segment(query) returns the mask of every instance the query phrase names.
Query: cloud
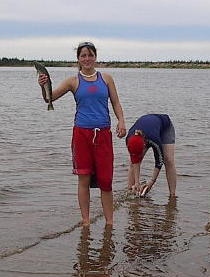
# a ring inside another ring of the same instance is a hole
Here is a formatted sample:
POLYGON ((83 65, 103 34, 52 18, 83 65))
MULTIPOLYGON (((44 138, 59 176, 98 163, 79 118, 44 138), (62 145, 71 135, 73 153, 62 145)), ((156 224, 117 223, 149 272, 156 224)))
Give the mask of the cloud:
POLYGON ((0 27, 0 38, 18 38, 41 37, 39 36, 48 37, 55 36, 59 37, 68 36, 87 36, 87 35, 96 37, 101 38, 107 37, 108 38, 129 39, 136 40, 147 40, 151 41, 156 40, 172 41, 201 40, 210 40, 210 27, 194 26, 150 26, 130 24, 125 24, 97 23, 97 25, 94 23, 88 23, 84 24, 83 22, 65 23, 54 23, 32 22, 20 22, 11 21, 7 22, 1 22, 0 27))
POLYGON ((92 0, 87 1, 79 0, 35 0, 19 0, 17 5, 17 0, 2 0, 0 3, 0 49, 1 56, 12 57, 18 57, 28 59, 41 58, 45 59, 66 60, 73 60, 75 56, 73 49, 77 44, 78 41, 91 40, 95 42, 100 51, 99 56, 101 60, 138 60, 209 60, 210 54, 210 22, 209 18, 210 0, 166 0, 108 0, 104 1, 92 0))
POLYGON ((35 22, 83 22, 106 23, 106 22, 115 23, 146 25, 153 26, 151 25, 161 26, 165 25, 172 26, 187 26, 191 25, 200 26, 210 26, 209 16, 210 4, 209 0, 181 0, 128 0, 130 1, 112 0, 103 1, 93 0, 86 1, 80 0, 43 0, 19 0, 17 5, 17 0, 4 0, 0 2, 0 8, 1 12, 0 16, 0 20, 10 20, 26 22, 28 21, 35 22))
POLYGON ((0 40, 0 52, 2 57, 14 57, 28 59, 60 60, 75 61, 76 59, 76 54, 75 49, 79 42, 87 40, 94 42, 98 50, 98 61, 158 61, 181 60, 202 60, 204 61, 209 60, 210 41, 197 42, 195 41, 178 42, 174 41, 173 42, 163 41, 162 42, 156 41, 151 42, 145 41, 114 39, 91 37, 87 36, 88 37, 59 37, 61 38, 54 37, 42 38, 44 37, 34 38, 10 39, 0 40))

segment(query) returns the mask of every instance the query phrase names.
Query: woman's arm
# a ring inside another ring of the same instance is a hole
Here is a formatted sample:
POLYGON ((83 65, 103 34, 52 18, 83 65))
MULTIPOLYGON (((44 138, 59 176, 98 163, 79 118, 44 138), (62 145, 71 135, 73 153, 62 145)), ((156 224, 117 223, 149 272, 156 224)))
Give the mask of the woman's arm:
MULTIPOLYGON (((78 85, 78 82, 77 77, 70 77, 63 81, 62 81, 58 87, 52 91, 52 100, 54 101, 62 96, 69 91, 75 92, 76 89, 78 85)), ((46 83, 48 79, 47 75, 43 74, 40 74, 38 80, 39 85, 43 88, 44 84, 46 83)))
POLYGON ((122 107, 120 103, 115 84, 113 79, 109 74, 103 73, 103 77, 109 89, 110 99, 113 109, 114 112, 118 120, 117 129, 117 131, 116 129, 119 138, 121 138, 125 136, 126 134, 126 130, 124 118, 122 107))
POLYGON ((131 190, 135 183, 134 174, 132 163, 130 161, 128 172, 128 189, 131 190))
POLYGON ((134 185, 137 187, 141 186, 140 185, 139 181, 140 179, 140 163, 135 163, 137 164, 132 164, 134 177, 134 185))
POLYGON ((150 190, 155 183, 158 177, 160 170, 160 169, 155 167, 153 171, 152 176, 146 183, 147 186, 148 184, 149 190, 150 190))
POLYGON ((133 193, 138 193, 138 192, 140 189, 140 185, 139 181, 140 177, 140 163, 136 164, 133 164, 130 162, 128 174, 128 188, 130 191, 131 189, 133 193))
POLYGON ((163 157, 162 148, 160 144, 150 140, 148 140, 149 145, 152 147, 154 155, 155 162, 155 166, 153 170, 151 178, 147 182, 146 184, 149 186, 149 191, 155 183, 157 179, 163 164, 163 157))

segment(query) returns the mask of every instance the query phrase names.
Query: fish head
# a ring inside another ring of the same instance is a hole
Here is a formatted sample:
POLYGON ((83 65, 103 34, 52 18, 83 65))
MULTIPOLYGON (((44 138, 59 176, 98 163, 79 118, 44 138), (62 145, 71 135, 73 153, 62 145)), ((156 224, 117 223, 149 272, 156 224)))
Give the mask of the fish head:
POLYGON ((38 74, 45 74, 49 76, 49 74, 46 68, 45 69, 45 65, 44 67, 41 63, 35 61, 34 64, 34 65, 36 69, 38 74))

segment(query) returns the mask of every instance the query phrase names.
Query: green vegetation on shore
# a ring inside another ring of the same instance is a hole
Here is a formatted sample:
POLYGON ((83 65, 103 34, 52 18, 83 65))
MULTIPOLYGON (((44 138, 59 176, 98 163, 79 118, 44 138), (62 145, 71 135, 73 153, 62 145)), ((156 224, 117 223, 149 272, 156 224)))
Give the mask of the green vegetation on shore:
MULTIPOLYGON (((177 68, 200 69, 210 69, 210 61, 182 61, 177 60, 173 61, 163 61, 155 62, 147 61, 143 62, 126 61, 122 62, 118 61, 98 62, 96 67, 123 68, 177 68)), ((10 58, 2 57, 4 58, 0 58, 0 66, 12 66, 21 67, 30 66, 34 66, 34 60, 29 60, 14 58, 10 58)), ((74 61, 60 61, 38 60, 39 62, 43 64, 47 67, 76 67, 78 62, 74 61)))

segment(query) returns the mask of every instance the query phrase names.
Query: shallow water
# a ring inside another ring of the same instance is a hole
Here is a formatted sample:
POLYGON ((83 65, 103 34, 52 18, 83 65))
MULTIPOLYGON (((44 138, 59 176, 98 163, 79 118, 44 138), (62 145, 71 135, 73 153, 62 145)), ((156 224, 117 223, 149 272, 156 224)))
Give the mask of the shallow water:
MULTIPOLYGON (((176 159, 178 179, 176 200, 168 200, 168 189, 163 168, 154 188, 145 199, 126 199, 127 164, 128 160, 124 140, 115 138, 115 120, 113 115, 112 127, 115 153, 115 172, 113 185, 115 202, 115 223, 112 231, 105 228, 101 208, 99 190, 91 189, 91 214, 93 222, 88 230, 79 227, 80 213, 77 201, 77 178, 72 173, 71 155, 69 147, 73 123, 75 106, 73 96, 69 93, 54 103, 55 111, 50 113, 41 97, 39 88, 36 81, 37 77, 34 68, 0 68, 0 87, 1 91, 0 110, 0 269, 0 277, 41 276, 209 276, 209 229, 206 225, 209 221, 209 191, 210 179, 209 175, 210 159, 209 102, 210 70, 164 69, 105 69, 113 75, 124 110, 127 128, 143 113, 168 113, 173 120, 176 130, 176 159)), ((76 72, 75 68, 49 68, 55 86, 68 75, 76 72)), ((148 153, 143 165, 142 173, 144 178, 150 176, 153 165, 152 153, 148 153)))

